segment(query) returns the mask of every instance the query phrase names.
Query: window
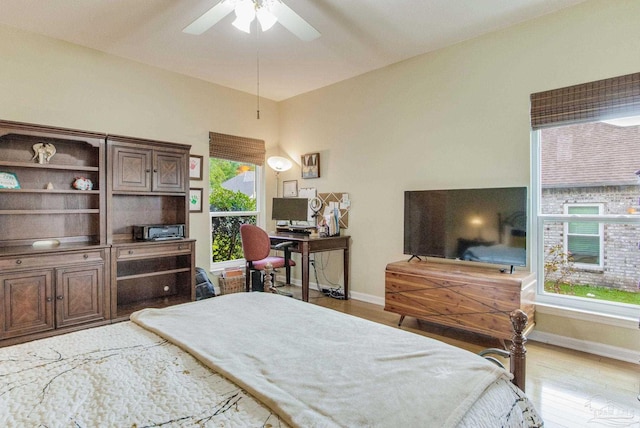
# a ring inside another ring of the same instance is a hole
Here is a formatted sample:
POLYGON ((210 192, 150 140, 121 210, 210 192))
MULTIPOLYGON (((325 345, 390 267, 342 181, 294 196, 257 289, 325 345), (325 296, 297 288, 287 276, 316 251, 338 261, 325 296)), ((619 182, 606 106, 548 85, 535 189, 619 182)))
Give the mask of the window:
MULTIPOLYGON (((565 225, 564 253, 571 256, 576 266, 587 269, 602 268, 602 254, 601 254, 603 235, 603 230, 602 223, 594 222, 567 222, 565 225)), ((569 204, 565 206, 565 214, 574 215, 589 215, 596 216, 601 214, 602 205, 591 205, 569 204)))
POLYGON ((258 224, 262 221, 260 208, 263 204, 262 165, 264 158, 264 141, 215 133, 210 133, 209 179, 210 185, 209 205, 211 232, 211 260, 212 268, 219 268, 243 263, 243 257, 239 229, 242 224, 258 224))
POLYGON ((532 147, 532 203, 535 226, 532 259, 538 275, 538 302, 631 318, 635 318, 640 304, 640 161, 640 73, 531 95, 532 147), (618 122, 620 118, 633 119, 623 123, 618 122))

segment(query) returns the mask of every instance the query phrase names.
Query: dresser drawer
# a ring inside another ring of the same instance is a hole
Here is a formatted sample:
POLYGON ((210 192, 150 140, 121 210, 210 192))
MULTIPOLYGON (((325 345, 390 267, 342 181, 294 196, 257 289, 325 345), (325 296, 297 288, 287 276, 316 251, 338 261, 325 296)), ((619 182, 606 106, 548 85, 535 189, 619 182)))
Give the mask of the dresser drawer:
POLYGON ((145 258, 152 257, 157 257, 167 255, 184 254, 188 254, 192 252, 192 242, 172 242, 174 243, 158 244, 151 244, 143 246, 132 246, 118 247, 116 250, 116 260, 121 261, 121 260, 145 258))
POLYGON ((67 265, 73 265, 78 263, 91 262, 104 262, 104 255, 103 250, 89 250, 91 251, 71 252, 65 252, 53 254, 48 254, 30 255, 9 257, 0 259, 0 270, 6 269, 21 268, 46 267, 57 267, 67 265))

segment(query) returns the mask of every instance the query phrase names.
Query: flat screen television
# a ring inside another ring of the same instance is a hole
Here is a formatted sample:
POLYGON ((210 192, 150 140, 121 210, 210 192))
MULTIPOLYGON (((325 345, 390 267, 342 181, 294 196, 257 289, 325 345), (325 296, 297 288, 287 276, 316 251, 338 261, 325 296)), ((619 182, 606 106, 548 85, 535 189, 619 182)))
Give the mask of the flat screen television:
POLYGON ((280 220, 289 222, 296 221, 306 221, 308 218, 308 198, 273 198, 272 205, 272 220, 280 220))
POLYGON ((404 254, 418 257, 422 256, 471 261, 512 266, 526 266, 527 208, 527 187, 499 188, 437 190, 405 191, 404 208, 404 254))

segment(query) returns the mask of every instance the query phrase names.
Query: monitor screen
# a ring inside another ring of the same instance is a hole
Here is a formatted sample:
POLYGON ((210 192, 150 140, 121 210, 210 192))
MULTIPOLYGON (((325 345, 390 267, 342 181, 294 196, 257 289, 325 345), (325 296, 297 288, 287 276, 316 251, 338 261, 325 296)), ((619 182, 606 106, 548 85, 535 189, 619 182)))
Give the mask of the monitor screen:
POLYGON ((308 217, 308 198, 273 198, 272 211, 272 219, 276 220, 297 221, 307 221, 308 217))

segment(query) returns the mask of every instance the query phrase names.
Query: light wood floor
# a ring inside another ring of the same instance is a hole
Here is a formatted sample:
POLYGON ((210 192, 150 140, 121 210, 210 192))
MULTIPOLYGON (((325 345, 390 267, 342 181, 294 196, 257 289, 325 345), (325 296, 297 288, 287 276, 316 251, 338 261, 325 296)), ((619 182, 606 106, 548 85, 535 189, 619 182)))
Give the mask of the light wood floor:
MULTIPOLYGON (((526 392, 544 419, 546 427, 623 427, 640 428, 640 366, 541 343, 530 341, 526 343, 527 351, 527 369, 526 392)), ((402 329, 437 339, 473 352, 478 352, 484 348, 501 346, 497 340, 448 328, 439 327, 408 317, 403 322, 402 329)), ((324 296, 312 290, 309 302, 397 328, 398 315, 384 311, 381 306, 354 300, 343 301, 324 296)), ((299 287, 292 287, 291 292, 299 298, 299 287)))

